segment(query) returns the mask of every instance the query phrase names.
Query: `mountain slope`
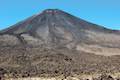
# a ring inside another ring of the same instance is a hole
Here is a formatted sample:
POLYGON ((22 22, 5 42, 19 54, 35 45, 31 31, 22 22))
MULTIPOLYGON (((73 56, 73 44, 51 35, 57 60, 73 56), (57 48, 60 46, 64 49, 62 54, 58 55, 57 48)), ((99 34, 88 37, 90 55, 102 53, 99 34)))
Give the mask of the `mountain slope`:
MULTIPOLYGON (((88 52, 91 51, 89 52, 108 55, 119 55, 120 43, 120 35, 119 31, 111 30, 86 21, 73 16, 67 13, 60 10, 54 9, 48 9, 37 15, 35 15, 21 22, 6 29, 1 31, 0 33, 3 34, 7 34, 16 36, 22 42, 23 42, 22 40, 27 43, 24 45, 35 46, 40 46, 43 44, 48 46, 49 48, 54 47, 66 47, 71 49, 73 48, 79 50, 88 48, 88 52), (82 49, 80 45, 86 45, 83 47, 82 49), (115 51, 113 53, 113 51, 115 47, 115 51), (102 51, 104 52, 99 52, 99 50, 102 51), (94 52, 94 50, 96 51, 98 52, 94 52), (112 54, 111 52, 112 50, 112 54)), ((2 38, 4 37, 2 36, 1 36, 2 38)))
POLYGON ((111 72, 119 72, 120 70, 120 32, 116 30, 113 30, 107 29, 103 27, 86 21, 78 18, 67 13, 63 11, 55 9, 48 9, 39 14, 33 16, 8 28, 1 31, 0 32, 0 67, 3 73, 3 69, 5 74, 14 76, 19 77, 36 76, 40 76, 51 75, 49 76, 63 75, 68 76, 68 75, 84 73, 93 73, 98 72, 96 73, 111 72))

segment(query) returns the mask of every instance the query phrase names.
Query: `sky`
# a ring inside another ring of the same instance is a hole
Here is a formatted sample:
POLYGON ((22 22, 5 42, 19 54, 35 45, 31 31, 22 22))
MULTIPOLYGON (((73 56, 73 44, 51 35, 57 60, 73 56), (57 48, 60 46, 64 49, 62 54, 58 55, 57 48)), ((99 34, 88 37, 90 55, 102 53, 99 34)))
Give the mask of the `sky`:
POLYGON ((101 25, 107 28, 111 29, 120 30, 120 0, 0 0, 0 30, 1 30, 15 24, 20 21, 25 19, 35 14, 37 14, 41 12, 46 9, 59 9, 67 12, 73 15, 88 21, 96 24, 101 25))

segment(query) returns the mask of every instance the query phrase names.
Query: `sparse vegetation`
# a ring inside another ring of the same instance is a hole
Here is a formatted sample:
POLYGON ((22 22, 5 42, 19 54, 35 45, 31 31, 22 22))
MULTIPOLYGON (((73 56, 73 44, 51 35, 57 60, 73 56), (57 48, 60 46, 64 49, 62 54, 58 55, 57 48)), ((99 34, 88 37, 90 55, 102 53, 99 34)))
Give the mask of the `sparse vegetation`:
POLYGON ((12 48, 4 48, 4 51, 1 47, 0 50, 2 49, 2 51, 0 51, 7 55, 1 55, 1 58, 0 58, 2 62, 0 62, 1 63, 0 68, 1 66, 1 72, 3 75, 7 75, 7 77, 19 78, 20 76, 21 78, 28 77, 52 77, 57 76, 64 75, 65 79, 66 78, 75 74, 77 75, 82 74, 86 74, 101 73, 99 74, 105 73, 109 73, 120 72, 120 62, 118 58, 120 57, 116 56, 110 57, 103 56, 99 56, 94 54, 82 52, 74 51, 76 50, 62 49, 56 49, 34 48, 28 47, 27 51, 26 51, 23 53, 27 53, 27 54, 23 56, 21 52, 23 52, 22 50, 20 46, 19 48, 16 47, 12 48), (11 54, 7 52, 12 52, 11 54), (3 61, 4 59, 5 58, 6 58, 5 61, 3 61), (2 57, 2 56, 6 56, 7 57, 2 57))

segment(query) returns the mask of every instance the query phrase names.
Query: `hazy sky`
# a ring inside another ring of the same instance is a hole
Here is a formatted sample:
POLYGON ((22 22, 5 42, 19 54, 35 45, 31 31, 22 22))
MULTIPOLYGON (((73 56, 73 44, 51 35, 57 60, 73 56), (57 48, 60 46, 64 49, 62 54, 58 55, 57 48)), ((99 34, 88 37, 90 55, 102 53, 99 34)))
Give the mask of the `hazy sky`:
POLYGON ((60 9, 70 13, 81 18, 94 23, 105 26, 105 27, 113 29, 119 29, 120 31, 120 0, 0 0, 0 29, 2 29, 10 26, 33 15, 34 14, 38 13, 44 10, 45 9, 53 8, 54 9, 60 9))

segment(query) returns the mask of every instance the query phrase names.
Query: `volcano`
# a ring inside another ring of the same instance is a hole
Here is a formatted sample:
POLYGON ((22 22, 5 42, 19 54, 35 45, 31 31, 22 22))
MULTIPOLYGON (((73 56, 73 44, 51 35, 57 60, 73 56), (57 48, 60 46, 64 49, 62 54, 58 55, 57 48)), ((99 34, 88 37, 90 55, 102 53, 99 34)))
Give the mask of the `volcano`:
POLYGON ((99 25, 86 21, 61 10, 55 9, 47 9, 41 13, 33 16, 14 25, 6 29, 0 31, 0 67, 1 72, 8 75, 8 74, 12 74, 12 77, 18 77, 39 76, 43 76, 47 75, 51 76, 62 75, 62 74, 66 76, 68 75, 84 73, 94 73, 96 72, 101 73, 106 71, 107 72, 119 72, 120 70, 120 31, 118 30, 111 30, 99 25))

